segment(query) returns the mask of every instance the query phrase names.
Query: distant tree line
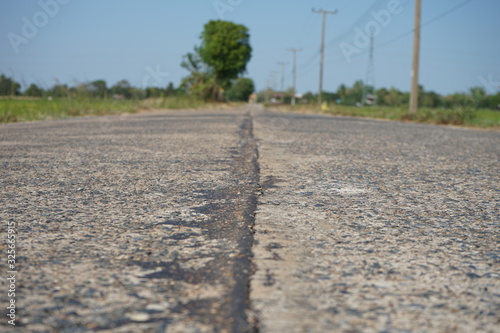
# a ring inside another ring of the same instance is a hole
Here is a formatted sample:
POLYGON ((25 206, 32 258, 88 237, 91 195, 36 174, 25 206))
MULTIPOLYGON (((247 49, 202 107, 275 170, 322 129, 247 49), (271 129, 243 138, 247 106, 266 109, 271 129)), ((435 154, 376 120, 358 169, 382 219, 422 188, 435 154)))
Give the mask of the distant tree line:
MULTIPOLYGON (((0 96, 22 96, 38 98, 44 97, 63 98, 77 97, 94 98, 138 99, 193 95, 204 98, 204 91, 199 96, 199 91, 207 88, 195 87, 185 82, 196 79, 192 77, 185 78, 177 88, 171 81, 165 88, 155 87, 148 87, 144 89, 134 87, 126 80, 122 80, 109 87, 104 80, 98 80, 73 86, 57 83, 49 88, 44 88, 34 83, 30 84, 26 90, 21 91, 21 85, 12 78, 0 74, 0 96)), ((448 95, 441 95, 432 91, 427 91, 420 85, 419 102, 419 107, 440 108, 453 108, 459 106, 494 109, 500 109, 500 92, 496 94, 488 94, 483 87, 473 87, 466 93, 456 93, 448 95)), ((323 100, 329 104, 358 105, 362 102, 364 92, 372 87, 365 88, 362 81, 356 81, 351 87, 341 84, 336 92, 323 92, 323 100)), ((230 81, 222 95, 213 98, 234 101, 247 101, 249 96, 254 90, 254 84, 251 79, 240 77, 230 81)), ((394 106, 401 107, 409 104, 409 93, 401 91, 395 88, 380 88, 375 91, 376 104, 380 106, 394 106)), ((292 89, 284 92, 275 91, 271 89, 258 92, 258 99, 261 103, 274 98, 277 102, 287 104, 291 103, 292 89)), ((308 92, 302 95, 301 101, 305 103, 314 103, 317 99, 317 93, 308 92)))
POLYGON ((57 98, 83 97, 92 98, 138 99, 185 95, 188 93, 183 88, 179 87, 175 88, 173 83, 169 83, 166 88, 152 87, 148 87, 144 89, 134 87, 126 80, 121 80, 109 88, 104 80, 96 80, 91 82, 78 84, 74 86, 69 86, 66 84, 55 83, 52 87, 46 89, 34 83, 30 84, 26 91, 21 91, 21 85, 13 79, 0 73, 0 96, 52 97, 57 98))
MULTIPOLYGON (((483 87, 474 87, 469 89, 468 93, 456 93, 448 95, 441 95, 433 91, 426 91, 423 86, 420 86, 419 97, 419 107, 438 108, 454 108, 458 106, 478 108, 500 109, 500 92, 492 95, 487 93, 483 87)), ((341 84, 336 92, 323 92, 322 100, 330 104, 355 105, 362 105, 364 95, 368 91, 373 92, 373 87, 365 87, 362 80, 358 80, 351 87, 341 84)), ((408 105, 410 96, 409 92, 403 92, 395 88, 380 88, 375 91, 375 103, 379 106, 394 106, 399 107, 408 105)), ((293 89, 289 89, 288 91, 282 92, 271 90, 263 90, 258 93, 258 101, 270 101, 274 98, 275 102, 290 104, 293 89)), ((308 92, 302 95, 302 103, 313 103, 317 101, 318 97, 317 93, 308 92)))

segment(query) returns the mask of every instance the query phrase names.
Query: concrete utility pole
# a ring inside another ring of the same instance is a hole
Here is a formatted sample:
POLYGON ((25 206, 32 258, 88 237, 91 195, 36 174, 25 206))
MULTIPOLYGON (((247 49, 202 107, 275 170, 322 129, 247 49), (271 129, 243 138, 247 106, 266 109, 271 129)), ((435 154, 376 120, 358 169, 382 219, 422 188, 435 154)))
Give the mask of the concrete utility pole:
POLYGON ((285 90, 285 85, 284 81, 285 73, 285 66, 289 63, 285 62, 278 62, 279 65, 281 65, 281 91, 284 92, 285 90))
POLYGON ((409 114, 416 114, 418 110, 418 97, 419 89, 418 85, 419 81, 419 62, 420 46, 421 14, 421 0, 415 0, 415 11, 414 34, 413 57, 413 62, 411 76, 411 86, 410 105, 409 114))
POLYGON ((271 85, 271 81, 270 77, 268 77, 267 82, 267 86, 266 90, 265 97, 266 104, 269 104, 270 98, 269 94, 270 96, 271 85))
POLYGON ((300 51, 302 51, 302 49, 291 48, 286 50, 289 51, 293 53, 293 88, 292 105, 295 105, 296 86, 296 53, 300 51))
POLYGON ((370 46, 368 66, 365 81, 363 85, 363 94, 362 98, 361 105, 375 105, 376 103, 375 75, 374 70, 374 35, 372 30, 370 37, 370 46), (370 104, 368 101, 369 97, 373 98, 370 104), (371 89, 368 88, 371 87, 371 89))
POLYGON ((319 89, 319 94, 318 101, 320 106, 322 103, 323 79, 324 59, 324 46, 325 34, 326 16, 327 14, 331 14, 333 15, 338 13, 338 10, 332 11, 328 11, 320 9, 318 10, 312 9, 312 13, 322 14, 322 33, 321 37, 320 64, 320 68, 319 89))

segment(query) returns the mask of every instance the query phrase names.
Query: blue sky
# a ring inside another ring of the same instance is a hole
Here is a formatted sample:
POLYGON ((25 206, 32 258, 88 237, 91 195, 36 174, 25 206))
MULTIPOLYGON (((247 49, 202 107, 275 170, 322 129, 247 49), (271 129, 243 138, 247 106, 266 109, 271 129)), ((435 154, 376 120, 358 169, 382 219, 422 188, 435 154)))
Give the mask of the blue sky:
MULTIPOLYGON (((311 9, 339 10, 337 14, 327 16, 324 86, 325 91, 335 91, 341 83, 351 85, 355 80, 365 79, 368 63, 368 48, 356 32, 365 31, 367 26, 376 26, 374 60, 376 87, 394 87, 409 92, 411 61, 414 0, 152 0, 0 0, 0 72, 26 84, 37 83, 47 88, 57 82, 74 84, 103 78, 110 86, 122 79, 127 79, 133 86, 165 86, 171 81, 177 86, 187 72, 180 67, 181 57, 200 43, 199 36, 208 21, 221 18, 247 26, 250 30, 253 53, 247 75, 255 81, 258 91, 272 81, 273 71, 277 72, 276 86, 280 88, 281 68, 277 62, 289 62, 285 69, 285 86, 292 86, 292 55, 286 48, 303 48, 297 55, 297 92, 318 91, 321 15, 313 14, 311 9), (346 45, 356 47, 361 53, 345 57, 346 45), (379 24, 372 13, 383 15, 383 25, 379 24)), ((422 0, 422 23, 431 22, 422 28, 420 83, 428 90, 433 90, 443 94, 466 91, 471 87, 484 85, 491 92, 496 92, 499 88, 488 83, 500 81, 500 0, 422 0), (465 4, 447 15, 442 15, 465 2, 465 4)))

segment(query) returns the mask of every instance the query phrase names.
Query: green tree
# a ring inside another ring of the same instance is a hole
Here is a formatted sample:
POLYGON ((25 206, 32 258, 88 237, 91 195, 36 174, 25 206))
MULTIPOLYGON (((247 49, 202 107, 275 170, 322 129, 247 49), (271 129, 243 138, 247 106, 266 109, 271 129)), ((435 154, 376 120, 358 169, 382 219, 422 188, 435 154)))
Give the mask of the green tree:
POLYGON ((486 106, 489 108, 497 110, 500 110, 500 93, 495 94, 497 95, 491 95, 487 97, 487 102, 486 106))
POLYGON ((190 75, 181 81, 181 88, 188 91, 197 96, 206 100, 211 99, 217 99, 219 92, 219 88, 216 83, 214 76, 203 62, 199 54, 199 48, 195 47, 194 53, 189 53, 184 56, 180 67, 182 67, 190 72, 190 75))
POLYGON ((339 98, 341 101, 341 103, 345 103, 345 101, 347 97, 347 87, 343 84, 341 84, 337 90, 337 95, 338 93, 339 98))
POLYGON ((16 95, 20 95, 20 88, 21 88, 20 84, 16 82, 11 78, 6 77, 2 74, 1 76, 0 74, 0 95, 9 95, 13 96, 16 95))
POLYGON ((172 96, 176 94, 176 90, 173 83, 171 82, 170 82, 167 87, 165 91, 165 96, 172 96))
POLYGON ((387 91, 387 93, 384 97, 383 102, 385 105, 392 106, 400 106, 404 104, 404 100, 405 98, 403 93, 397 89, 393 87, 387 91))
POLYGON ((223 88, 226 89, 230 87, 231 81, 235 79, 246 71, 246 66, 251 57, 252 49, 250 45, 250 37, 248 29, 245 26, 226 21, 219 20, 215 21, 211 20, 204 26, 204 30, 200 37, 202 41, 202 43, 198 50, 200 58, 208 68, 210 73, 215 77, 215 82, 223 88))
POLYGON ((331 92, 323 91, 323 101, 329 103, 327 104, 331 104, 336 103, 337 100, 341 98, 338 97, 340 96, 339 94, 335 92, 331 92))
POLYGON ((363 81, 359 80, 354 83, 354 84, 352 88, 347 88, 343 85, 340 86, 337 92, 338 96, 342 101, 343 104, 352 105, 354 105, 358 103, 362 100, 363 92, 363 88, 364 86, 363 81))
POLYGON ((457 108, 472 107, 474 106, 474 101, 473 101, 471 96, 464 93, 454 93, 456 94, 449 95, 444 98, 443 99, 443 106, 447 108, 453 109, 457 108))
POLYGON ((110 90, 113 95, 118 95, 123 96, 123 97, 128 99, 133 97, 133 89, 129 82, 126 80, 122 80, 113 85, 110 90))
POLYGON ((248 30, 245 26, 225 21, 209 21, 204 27, 204 30, 200 37, 202 43, 200 47, 195 47, 194 52, 186 54, 183 58, 181 66, 190 72, 190 75, 182 80, 180 88, 200 97, 206 100, 210 99, 215 100, 221 99, 223 95, 223 91, 229 89, 238 76, 245 72, 247 63, 250 59, 252 50, 249 41, 249 35, 248 30))
POLYGON ((225 95, 228 100, 233 101, 248 101, 249 97, 255 90, 255 86, 253 80, 248 78, 238 78, 234 83, 231 88, 227 91, 225 95))
POLYGON ((484 88, 482 87, 478 87, 476 86, 469 89, 473 101, 476 107, 476 108, 485 107, 488 105, 487 94, 484 88))
POLYGON ((87 85, 87 89, 93 96, 101 98, 105 98, 107 97, 107 93, 108 91, 106 82, 103 80, 96 80, 87 85))
POLYGON ((165 94, 164 93, 163 89, 156 87, 147 87, 145 90, 145 94, 146 98, 156 98, 161 97, 165 94))
POLYGON ((70 88, 65 84, 55 84, 50 91, 50 94, 54 97, 62 98, 65 97, 69 97, 71 94, 70 88))
POLYGON ((385 102, 386 97, 389 93, 387 89, 385 88, 381 88, 376 91, 376 97, 377 103, 378 105, 387 106, 387 105, 385 102))
POLYGON ((133 87, 131 87, 130 90, 130 97, 126 97, 128 98, 135 99, 143 99, 147 97, 147 94, 145 90, 139 88, 133 87))
POLYGON ((25 96, 38 97, 42 97, 44 93, 43 89, 39 88, 37 85, 32 83, 24 93, 25 96))
MULTIPOLYGON (((311 92, 305 92, 307 93, 303 94, 303 100, 307 102, 308 103, 312 102, 317 100, 317 94, 315 94, 311 92)), ((293 92, 292 93, 293 95, 293 92)))
POLYGON ((428 92, 424 91, 420 94, 419 93, 419 97, 420 103, 419 101, 420 106, 425 107, 435 108, 441 106, 442 102, 441 96, 435 92, 431 91, 428 92))

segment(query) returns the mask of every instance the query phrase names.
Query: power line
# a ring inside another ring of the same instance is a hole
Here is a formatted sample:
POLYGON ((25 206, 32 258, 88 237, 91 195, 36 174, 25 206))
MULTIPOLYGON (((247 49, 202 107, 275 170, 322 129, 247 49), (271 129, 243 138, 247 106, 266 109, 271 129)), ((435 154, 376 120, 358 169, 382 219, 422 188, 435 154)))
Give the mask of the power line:
MULTIPOLYGON (((352 26, 343 33, 327 43, 327 46, 330 46, 334 44, 338 41, 352 32, 352 30, 369 16, 369 12, 375 8, 380 4, 386 0, 378 0, 363 13, 355 22, 352 26)), ((321 51, 319 48, 307 61, 300 66, 301 68, 305 68, 309 66, 315 60, 318 55, 320 55, 321 51)))
MULTIPOLYGON (((337 42, 352 32, 352 29, 363 22, 370 14, 370 12, 379 6, 385 0, 376 0, 355 22, 350 29, 336 37, 326 44, 328 46, 337 42)), ((447 16, 475 0, 465 0, 460 3, 422 23, 420 27, 423 28, 431 25, 447 16)), ((321 53, 321 49, 318 49, 308 60, 299 66, 301 75, 305 75, 313 70, 312 65, 321 53)), ((381 48, 392 44, 410 35, 414 32, 414 28, 381 43, 378 43, 373 47, 377 50, 381 48)), ((369 50, 363 50, 359 54, 353 55, 353 59, 369 53, 369 50)), ((329 62, 332 63, 339 63, 346 60, 342 57, 340 57, 329 62)), ((400 4, 404 5, 414 0, 408 0, 400 4)), ((336 53, 325 54, 328 56, 335 55, 336 53)))
POLYGON ((359 25, 369 17, 371 13, 371 11, 378 7, 384 2, 387 0, 378 0, 364 12, 352 25, 352 26, 343 33, 336 37, 327 44, 330 46, 335 44, 339 41, 352 32, 355 27, 359 25))
MULTIPOLYGON (((384 0, 378 0, 370 6, 353 24, 351 27, 328 43, 327 42, 327 46, 331 46, 352 32, 353 29, 367 19, 372 11, 386 1, 384 0)), ((318 49, 307 61, 300 65, 301 70, 306 70, 306 73, 310 72, 311 69, 307 69, 317 58, 321 53, 321 49, 318 49)), ((411 1, 407 0, 407 1, 400 5, 403 5, 411 1)))
POLYGON ((451 8, 450 10, 446 11, 435 17, 425 22, 422 26, 423 27, 427 26, 450 14, 455 11, 469 3, 476 0, 465 0, 465 1, 461 3, 456 6, 451 8))
MULTIPOLYGON (((421 25, 421 28, 423 28, 430 25, 435 22, 441 19, 462 7, 471 2, 476 0, 467 0, 450 9, 429 20, 425 22, 421 25)), ((383 43, 378 46, 378 47, 382 47, 392 43, 405 37, 413 33, 415 29, 412 29, 383 43)))
MULTIPOLYGON (((441 19, 462 7, 471 2, 476 0, 465 0, 465 1, 459 4, 431 19, 421 24, 421 28, 423 28, 430 25, 435 22, 441 19)), ((403 38, 413 33, 415 29, 411 29, 413 30, 410 30, 379 45, 378 46, 379 48, 385 46, 403 38)))
POLYGON ((320 49, 318 49, 307 61, 300 66, 301 68, 305 68, 312 64, 315 59, 316 61, 316 58, 319 54, 320 56, 320 49))
MULTIPOLYGON (((466 0, 461 3, 440 14, 435 17, 428 20, 421 24, 421 29, 428 26, 443 18, 448 15, 475 0, 466 0)), ((383 43, 378 44, 377 47, 378 48, 384 47, 393 43, 413 33, 415 29, 411 29, 383 43)), ((353 55, 353 57, 361 56, 362 55, 368 53, 368 51, 363 51, 356 55, 353 55)), ((338 59, 339 61, 343 59, 338 59)))

